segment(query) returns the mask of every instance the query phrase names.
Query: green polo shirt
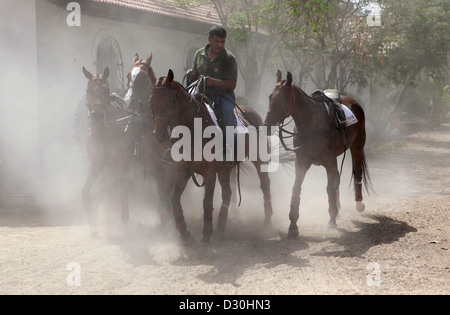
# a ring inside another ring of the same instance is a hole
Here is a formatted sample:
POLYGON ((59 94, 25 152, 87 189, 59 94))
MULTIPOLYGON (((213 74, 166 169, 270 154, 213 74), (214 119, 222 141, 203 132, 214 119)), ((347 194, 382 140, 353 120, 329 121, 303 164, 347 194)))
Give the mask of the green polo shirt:
MULTIPOLYGON (((199 75, 209 76, 216 79, 225 80, 237 80, 238 74, 237 62, 235 56, 225 48, 216 58, 210 61, 207 55, 207 51, 209 47, 209 43, 207 46, 198 50, 195 54, 193 68, 196 74, 199 75)), ((234 96, 234 91, 229 91, 223 90, 217 87, 206 87, 205 95, 211 98, 213 98, 219 95, 226 93, 230 94, 234 96)))

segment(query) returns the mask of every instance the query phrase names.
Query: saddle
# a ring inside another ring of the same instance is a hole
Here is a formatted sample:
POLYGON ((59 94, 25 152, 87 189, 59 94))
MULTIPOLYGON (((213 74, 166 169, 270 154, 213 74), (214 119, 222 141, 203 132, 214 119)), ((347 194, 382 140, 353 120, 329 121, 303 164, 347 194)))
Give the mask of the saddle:
POLYGON ((123 99, 119 94, 115 93, 111 93, 110 96, 110 100, 113 105, 117 107, 123 111, 127 110, 126 109, 125 101, 123 99))
POLYGON ((188 81, 188 86, 186 88, 187 92, 190 94, 193 99, 197 100, 200 104, 204 104, 209 106, 212 109, 218 124, 222 127, 224 127, 222 121, 222 115, 221 104, 216 103, 204 94, 200 92, 199 85, 203 84, 202 78, 201 78, 191 83, 189 82, 188 81))
POLYGON ((330 116, 331 122, 336 129, 341 133, 346 127, 346 116, 340 102, 341 98, 340 97, 339 91, 335 90, 324 90, 326 91, 317 90, 311 94, 311 98, 319 102, 324 104, 330 116))

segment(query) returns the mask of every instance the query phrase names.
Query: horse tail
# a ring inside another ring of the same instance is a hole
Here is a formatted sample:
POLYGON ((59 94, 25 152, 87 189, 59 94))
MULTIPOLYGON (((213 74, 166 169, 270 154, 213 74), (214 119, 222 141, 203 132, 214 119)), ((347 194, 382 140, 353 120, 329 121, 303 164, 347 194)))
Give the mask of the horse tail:
MULTIPOLYGON (((361 169, 362 167, 362 177, 361 179, 365 188, 365 191, 368 193, 366 194, 370 194, 370 191, 374 192, 374 190, 371 181, 370 175, 366 158, 366 157, 363 151, 361 169)), ((354 171, 352 177, 354 181, 354 171)))

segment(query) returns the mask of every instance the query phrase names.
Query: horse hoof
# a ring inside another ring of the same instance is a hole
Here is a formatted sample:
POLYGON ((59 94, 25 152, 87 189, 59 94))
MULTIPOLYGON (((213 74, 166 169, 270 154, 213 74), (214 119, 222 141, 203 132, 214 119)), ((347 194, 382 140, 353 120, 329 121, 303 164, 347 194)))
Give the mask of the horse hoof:
POLYGON ((273 225, 271 220, 264 220, 264 224, 263 225, 264 229, 266 229, 270 230, 274 229, 273 225))
POLYGON ((265 222, 262 230, 261 235, 263 238, 268 239, 274 238, 279 236, 279 231, 273 227, 272 222, 265 222))
POLYGON ((330 219, 330 220, 328 224, 328 228, 331 229, 336 229, 337 227, 336 219, 334 218, 330 219))
POLYGON ((186 246, 190 246, 193 245, 194 241, 194 240, 191 234, 189 233, 191 232, 186 232, 181 235, 181 240, 182 240, 184 245, 186 246))
POLYGON ((288 232, 288 236, 286 236, 290 239, 293 239, 298 237, 299 235, 298 229, 289 229, 288 232))
POLYGON ((363 202, 359 201, 357 201, 356 204, 356 210, 359 212, 363 212, 365 210, 365 206, 363 202))
POLYGON ((208 236, 203 236, 202 241, 202 242, 206 244, 210 244, 210 237, 208 236))

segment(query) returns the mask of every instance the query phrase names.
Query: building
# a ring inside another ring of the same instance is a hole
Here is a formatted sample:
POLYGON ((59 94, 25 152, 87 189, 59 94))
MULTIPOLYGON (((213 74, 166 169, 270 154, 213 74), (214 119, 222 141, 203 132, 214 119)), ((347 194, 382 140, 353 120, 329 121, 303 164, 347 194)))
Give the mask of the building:
POLYGON ((152 65, 157 76, 165 76, 169 68, 173 70, 177 80, 181 80, 192 59, 194 51, 205 44, 207 33, 211 25, 219 23, 218 17, 212 7, 205 5, 198 7, 180 7, 170 0, 82 0, 78 1, 46 0, 23 1, 3 0, 0 15, 0 42, 1 52, 0 65, 2 72, 0 88, 0 157, 3 161, 1 196, 0 201, 4 203, 43 202, 78 197, 86 171, 86 162, 81 144, 77 142, 77 119, 87 114, 83 107, 87 80, 80 69, 84 66, 93 73, 101 73, 105 66, 109 66, 112 73, 109 80, 112 89, 120 92, 126 88, 125 76, 131 66, 134 54, 139 53, 142 59, 153 53, 152 65))

